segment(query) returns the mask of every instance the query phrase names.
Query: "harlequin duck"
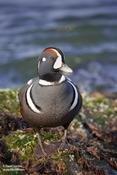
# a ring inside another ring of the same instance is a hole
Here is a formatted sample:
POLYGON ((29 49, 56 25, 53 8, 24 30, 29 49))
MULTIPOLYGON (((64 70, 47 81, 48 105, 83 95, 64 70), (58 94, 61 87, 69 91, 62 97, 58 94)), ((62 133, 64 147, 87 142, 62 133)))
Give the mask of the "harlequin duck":
MULTIPOLYGON (((77 86, 65 75, 72 73, 72 69, 65 64, 64 55, 62 51, 60 49, 52 47, 48 48, 44 49, 40 56, 38 60, 38 77, 30 80, 27 83, 27 84, 22 87, 19 93, 19 98, 21 110, 21 113, 25 120, 29 123, 34 127, 36 128, 49 127, 53 127, 62 126, 66 129, 62 138, 62 141, 64 141, 67 133, 67 129, 70 123, 79 111, 82 105, 82 98, 77 86)), ((45 155, 45 152, 41 142, 40 136, 38 134, 39 143, 42 151, 45 155)))

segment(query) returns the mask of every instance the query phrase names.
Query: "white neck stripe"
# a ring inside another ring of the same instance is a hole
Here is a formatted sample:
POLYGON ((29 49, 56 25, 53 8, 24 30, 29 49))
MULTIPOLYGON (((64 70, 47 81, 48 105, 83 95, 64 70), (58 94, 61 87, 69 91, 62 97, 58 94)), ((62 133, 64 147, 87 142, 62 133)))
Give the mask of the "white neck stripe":
POLYGON ((36 113, 41 113, 41 110, 40 112, 34 104, 32 100, 30 95, 31 89, 33 85, 32 83, 27 90, 26 94, 27 102, 31 110, 36 113))
POLYGON ((31 78, 27 83, 27 85, 31 85, 33 81, 31 78))
POLYGON ((59 84, 65 81, 65 79, 66 79, 64 75, 62 75, 59 81, 55 82, 51 82, 41 79, 39 79, 39 84, 45 86, 49 86, 59 84))
POLYGON ((78 93, 77 89, 73 83, 69 80, 68 81, 72 86, 75 92, 75 97, 73 102, 69 110, 70 111, 75 108, 78 102, 78 93))

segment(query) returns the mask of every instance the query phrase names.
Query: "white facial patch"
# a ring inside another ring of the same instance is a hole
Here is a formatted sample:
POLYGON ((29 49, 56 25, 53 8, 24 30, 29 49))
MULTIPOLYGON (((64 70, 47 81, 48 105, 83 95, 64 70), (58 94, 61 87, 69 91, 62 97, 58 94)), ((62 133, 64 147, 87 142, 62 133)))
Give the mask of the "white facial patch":
POLYGON ((42 61, 45 62, 46 60, 45 56, 44 58, 43 56, 42 61))
POLYGON ((54 64, 53 68, 56 69, 63 67, 62 66, 62 58, 58 51, 55 50, 55 49, 51 49, 55 51, 58 57, 57 58, 54 64))

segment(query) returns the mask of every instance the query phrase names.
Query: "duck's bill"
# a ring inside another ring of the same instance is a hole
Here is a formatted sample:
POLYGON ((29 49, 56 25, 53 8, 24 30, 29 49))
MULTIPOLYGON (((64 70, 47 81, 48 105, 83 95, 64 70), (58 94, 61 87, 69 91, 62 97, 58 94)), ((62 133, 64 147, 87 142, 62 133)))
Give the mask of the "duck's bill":
POLYGON ((63 65, 59 70, 63 73, 63 74, 68 75, 72 73, 73 71, 68 65, 64 64, 63 65))

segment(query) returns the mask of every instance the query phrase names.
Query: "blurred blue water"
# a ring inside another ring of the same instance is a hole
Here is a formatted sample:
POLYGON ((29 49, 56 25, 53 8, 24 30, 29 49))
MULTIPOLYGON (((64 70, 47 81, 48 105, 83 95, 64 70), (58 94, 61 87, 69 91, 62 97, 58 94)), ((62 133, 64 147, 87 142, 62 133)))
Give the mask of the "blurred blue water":
MULTIPOLYGON (((50 46, 58 47, 64 51, 67 56, 73 60, 73 67, 77 67, 77 63, 81 64, 90 60, 92 66, 92 61, 96 61, 104 69, 106 77, 106 71, 108 71, 105 66, 109 66, 108 68, 112 75, 112 79, 117 72, 117 66, 113 72, 112 64, 117 65, 117 0, 68 0, 61 1, 53 0, 49 1, 45 0, 42 1, 38 0, 0 0, 0 87, 15 87, 21 84, 25 81, 25 77, 28 79, 31 75, 27 73, 29 71, 27 66, 25 62, 25 67, 22 72, 22 65, 26 59, 28 63, 28 58, 33 57, 37 57, 43 48, 50 46), (103 60, 104 64, 99 62, 103 60)), ((84 78, 84 74, 80 74, 80 78, 78 73, 75 80, 84 78)), ((83 69, 88 72, 87 66, 82 67, 82 71, 83 69)), ((111 83, 112 87, 117 84, 116 80, 113 86, 112 81, 111 83)), ((114 89, 115 93, 117 90, 115 87, 114 89)), ((33 63, 30 61, 29 66, 33 63)), ((105 76, 103 81, 106 81, 105 76)), ((113 91, 113 88, 110 89, 113 91)), ((87 86, 87 84, 83 84, 87 86)), ((89 80, 90 82, 90 75, 89 80)))

